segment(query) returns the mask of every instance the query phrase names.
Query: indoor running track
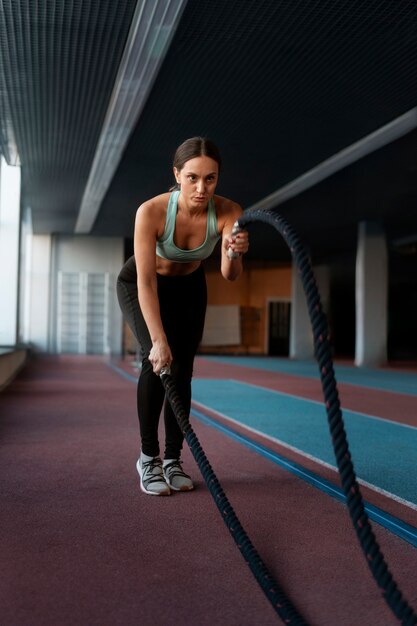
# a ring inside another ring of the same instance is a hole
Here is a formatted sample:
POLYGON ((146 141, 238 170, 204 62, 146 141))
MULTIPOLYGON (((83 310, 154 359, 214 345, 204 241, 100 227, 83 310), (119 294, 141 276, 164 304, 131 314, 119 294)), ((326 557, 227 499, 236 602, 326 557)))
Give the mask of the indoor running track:
MULTIPOLYGON (((188 449, 184 451, 185 465, 196 481, 195 492, 154 499, 141 493, 134 465, 139 451, 135 403, 135 370, 129 361, 110 363, 95 357, 47 357, 34 360, 0 396, 1 564, 0 602, 2 626, 117 625, 153 626, 190 625, 266 626, 282 623, 259 588, 225 526, 188 449)), ((340 492, 315 365, 280 359, 197 358, 195 370, 192 421, 196 433, 230 501, 257 550, 286 593, 311 626, 393 626, 398 623, 382 599, 361 552, 340 492)), ((360 371, 348 366, 335 365, 346 428, 354 462, 373 527, 391 571, 406 599, 416 610, 417 532, 416 466, 417 372, 396 370, 360 371)))

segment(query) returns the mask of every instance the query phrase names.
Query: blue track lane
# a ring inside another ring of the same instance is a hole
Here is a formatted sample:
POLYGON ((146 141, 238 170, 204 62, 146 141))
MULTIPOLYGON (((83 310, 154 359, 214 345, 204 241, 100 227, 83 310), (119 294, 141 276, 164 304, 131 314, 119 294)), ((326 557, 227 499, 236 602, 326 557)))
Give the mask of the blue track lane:
MULTIPOLYGON (((317 474, 292 461, 289 460, 275 452, 226 426, 217 422, 202 412, 192 408, 192 415, 206 425, 211 426, 254 451, 327 494, 346 504, 346 499, 341 489, 317 474)), ((415 547, 417 547, 417 529, 377 507, 365 502, 364 505, 368 517, 415 547)))
MULTIPOLYGON (((326 412, 323 404, 235 381, 195 379, 193 383, 193 399, 198 402, 240 423, 276 439, 335 467, 335 457, 330 438, 326 412)), ((417 465, 416 461, 417 439, 417 429, 344 410, 343 415, 350 448, 357 476, 375 486, 417 505, 417 465)))
MULTIPOLYGON (((351 366, 346 366, 335 364, 334 369, 336 378, 338 382, 348 383, 353 385, 398 393, 402 393, 417 396, 417 374, 400 371, 378 369, 358 368, 351 366)), ((204 357, 211 361, 227 364, 240 366, 302 377, 319 379, 318 363, 314 361, 291 361, 290 359, 271 357, 225 357, 204 357)))
MULTIPOLYGON (((238 422, 299 449, 335 467, 334 455, 330 440, 324 406, 318 403, 234 381, 193 379, 193 400, 238 422), (321 456, 307 450, 320 451, 321 456)), ((382 488, 417 505, 416 488, 416 470, 413 455, 417 441, 417 429, 382 421, 363 415, 346 411, 344 418, 356 472, 362 478, 357 468, 362 466, 366 469, 369 483, 376 485, 388 482, 391 488, 382 488), (401 488, 394 490, 395 484, 401 488), (380 480, 375 480, 377 474, 380 480)), ((341 502, 346 502, 342 490, 324 478, 251 439, 250 434, 246 436, 236 432, 233 428, 218 422, 202 412, 193 408, 192 415, 203 423, 216 429, 256 452, 341 502)), ((365 508, 369 518, 417 548, 417 529, 377 507, 365 502, 365 508)), ((137 378, 110 362, 111 369, 135 384, 137 378)))

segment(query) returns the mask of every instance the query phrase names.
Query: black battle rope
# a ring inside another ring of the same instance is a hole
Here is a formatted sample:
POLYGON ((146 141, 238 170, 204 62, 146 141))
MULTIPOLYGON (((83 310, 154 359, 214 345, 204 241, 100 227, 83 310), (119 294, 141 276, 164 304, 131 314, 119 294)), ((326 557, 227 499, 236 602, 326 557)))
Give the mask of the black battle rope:
POLYGON ((342 485, 351 519, 367 562, 384 598, 395 615, 404 626, 413 626, 417 624, 417 616, 403 597, 388 568, 375 537, 368 517, 366 513, 350 454, 335 379, 326 317, 322 310, 320 298, 310 260, 302 243, 292 227, 279 215, 269 210, 252 210, 244 214, 238 221, 241 228, 252 222, 263 222, 271 225, 282 235, 290 250, 299 272, 307 300, 309 314, 314 336, 315 355, 319 365, 320 375, 331 436, 342 485))
POLYGON ((307 622, 303 619, 274 579, 251 542, 226 496, 190 424, 188 416, 183 408, 168 368, 161 370, 161 380, 164 386, 166 394, 181 429, 217 507, 230 533, 263 591, 284 623, 293 626, 308 626, 307 622))

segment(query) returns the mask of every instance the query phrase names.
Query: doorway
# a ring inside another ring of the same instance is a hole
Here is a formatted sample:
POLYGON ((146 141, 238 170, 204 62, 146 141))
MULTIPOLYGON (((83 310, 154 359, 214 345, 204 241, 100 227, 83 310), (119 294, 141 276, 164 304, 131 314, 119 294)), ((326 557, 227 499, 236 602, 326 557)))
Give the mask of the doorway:
POLYGON ((275 356, 289 356, 290 325, 291 303, 287 301, 269 301, 268 306, 268 355, 275 356))

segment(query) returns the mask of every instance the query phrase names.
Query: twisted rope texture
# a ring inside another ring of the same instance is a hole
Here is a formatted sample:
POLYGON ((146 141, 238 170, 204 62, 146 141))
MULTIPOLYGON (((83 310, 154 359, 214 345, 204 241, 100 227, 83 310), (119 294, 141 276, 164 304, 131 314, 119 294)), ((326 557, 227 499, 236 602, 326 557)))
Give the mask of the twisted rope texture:
POLYGON ((395 615, 403 626, 413 626, 417 624, 417 616, 403 597, 388 568, 375 537, 368 517, 365 510, 363 500, 356 477, 348 445, 334 373, 327 320, 322 310, 319 294, 310 260, 302 243, 293 228, 278 214, 269 210, 254 210, 245 213, 239 220, 239 225, 242 229, 248 224, 254 222, 263 222, 271 225, 282 235, 290 250, 299 272, 307 300, 307 304, 314 337, 315 354, 318 362, 330 432, 342 485, 351 519, 361 546, 373 576, 385 600, 395 615))
POLYGON ((172 378, 170 374, 162 374, 161 379, 168 399, 181 429, 216 505, 230 533, 260 586, 276 612, 284 623, 293 626, 308 626, 307 622, 302 618, 268 570, 248 536, 226 496, 192 428, 187 414, 183 408, 172 378))

